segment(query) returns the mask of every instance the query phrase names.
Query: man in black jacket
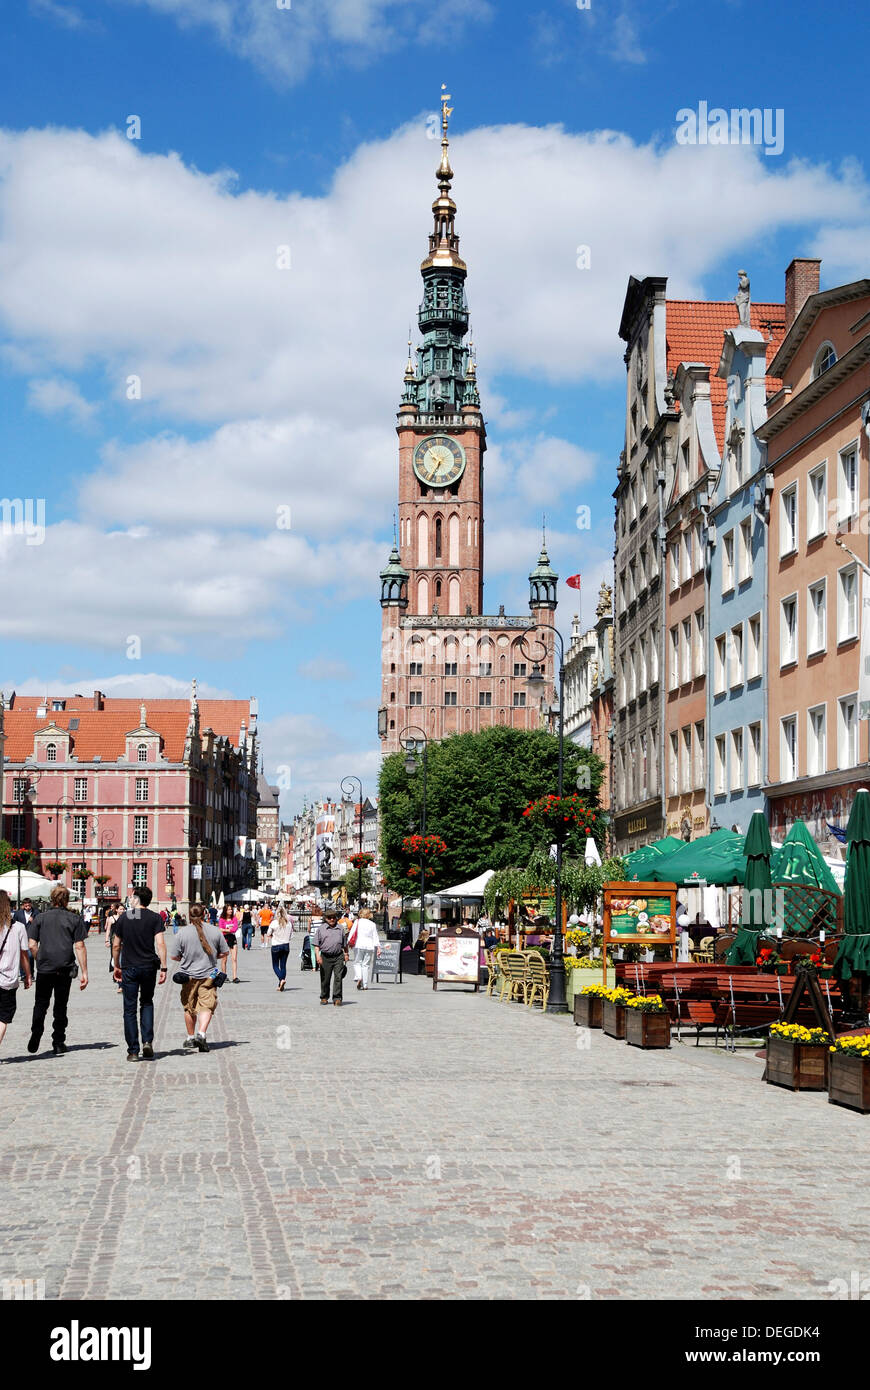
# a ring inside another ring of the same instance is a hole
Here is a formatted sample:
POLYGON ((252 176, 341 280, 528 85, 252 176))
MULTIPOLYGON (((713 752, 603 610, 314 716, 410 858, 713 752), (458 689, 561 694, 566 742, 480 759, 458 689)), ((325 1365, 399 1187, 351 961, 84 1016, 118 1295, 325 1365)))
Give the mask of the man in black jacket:
POLYGON ((29 929, 29 943, 36 965, 35 999, 28 1052, 32 1054, 38 1051, 49 1005, 54 998, 52 1043, 55 1057, 66 1052, 67 1006, 74 972, 80 974, 80 989, 84 990, 88 983, 86 946, 87 928, 81 915, 68 909, 69 890, 58 884, 52 889, 49 908, 31 923, 29 929))

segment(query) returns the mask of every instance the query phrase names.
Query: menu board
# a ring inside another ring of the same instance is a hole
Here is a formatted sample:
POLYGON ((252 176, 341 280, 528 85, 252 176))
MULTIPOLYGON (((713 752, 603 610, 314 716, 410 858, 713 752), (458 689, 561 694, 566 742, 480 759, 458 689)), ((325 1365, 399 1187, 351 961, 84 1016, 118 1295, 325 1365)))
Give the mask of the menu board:
POLYGON ((604 885, 604 929, 605 941, 609 939, 621 942, 643 942, 649 944, 676 944, 676 884, 625 882, 612 882, 604 885))
POLYGON ((375 977, 379 980, 382 974, 387 976, 392 975, 395 981, 401 982, 401 940, 380 943, 380 954, 375 957, 374 970, 375 977))
POLYGON ((473 984, 477 989, 479 982, 480 958, 480 936, 476 929, 457 927, 437 932, 436 966, 433 979, 433 988, 437 988, 438 983, 449 984, 473 984))

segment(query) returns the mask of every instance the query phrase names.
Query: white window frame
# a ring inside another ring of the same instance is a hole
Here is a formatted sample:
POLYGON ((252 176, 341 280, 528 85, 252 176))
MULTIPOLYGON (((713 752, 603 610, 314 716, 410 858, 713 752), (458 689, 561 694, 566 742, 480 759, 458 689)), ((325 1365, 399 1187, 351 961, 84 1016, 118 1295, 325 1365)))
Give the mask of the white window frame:
POLYGON ((714 691, 716 695, 725 693, 727 686, 728 658, 727 649, 727 634, 722 634, 715 639, 714 648, 715 665, 714 682, 714 691))
POLYGON ((823 774, 827 771, 827 707, 825 703, 811 707, 807 711, 807 776, 815 776, 823 774), (821 756, 819 756, 819 739, 814 717, 820 714, 822 718, 821 733, 821 756))
POLYGON ((714 742, 714 795, 726 795, 727 773, 727 755, 726 736, 722 734, 715 737, 714 742))
POLYGON ((827 651, 827 614, 826 577, 808 586, 807 592, 807 657, 827 651), (819 611, 815 599, 818 594, 822 594, 821 617, 820 624, 818 618, 819 611))
POLYGON ((669 630, 669 690, 674 690, 678 688, 679 684, 680 660, 679 639, 680 625, 676 625, 669 630))
POLYGON ((838 769, 857 767, 860 753, 860 728, 858 718, 858 705, 857 692, 837 698, 837 737, 838 769), (844 709, 845 705, 852 705, 854 713, 854 760, 848 761, 849 753, 844 751, 845 736, 848 729, 844 721, 844 709))
POLYGON ((680 554, 679 539, 672 542, 669 548, 669 587, 672 592, 680 587, 680 554))
POLYGON ((706 673, 706 647, 705 638, 706 628, 704 608, 699 608, 694 615, 694 639, 695 645, 693 665, 693 672, 695 677, 703 677, 706 673))
POLYGON ((858 579, 858 567, 854 562, 838 569, 837 618, 837 641, 838 645, 854 640, 858 637, 859 614, 859 601, 860 597, 858 579), (854 582, 854 622, 851 626, 851 630, 847 630, 848 609, 845 594, 845 578, 848 574, 854 582))
POLYGON ((780 603, 780 669, 797 664, 799 652, 799 609, 797 592, 783 598, 780 603), (786 609, 792 603, 794 607, 794 621, 791 629, 793 636, 793 652, 789 655, 786 648, 786 634, 789 630, 789 626, 786 621, 786 609))
POLYGON ((706 759, 705 736, 705 720, 694 723, 694 788, 702 788, 706 787, 706 759))
POLYGON ((744 731, 743 726, 738 726, 730 731, 730 791, 743 791, 745 775, 744 758, 745 748, 744 731))
POLYGON ((148 815, 134 815, 134 835, 133 842, 135 847, 144 847, 148 845, 148 815))
POLYGON ((74 778, 74 801, 78 803, 87 801, 87 776, 78 776, 74 778))
POLYGON ((681 641, 681 684, 691 683, 693 666, 692 659, 692 621, 691 616, 682 620, 680 625, 681 641))
POLYGON ((695 522, 694 573, 700 573, 704 568, 704 555, 705 551, 704 532, 704 526, 701 520, 695 522))
POLYGON ((827 534, 827 459, 810 471, 807 484, 807 543, 827 534), (816 485, 821 481, 821 489, 816 485))
POLYGON ((799 542, 798 484, 794 482, 782 491, 780 499, 780 546, 779 550, 780 558, 796 553, 799 542), (789 501, 793 501, 792 524, 788 522, 789 501))
POLYGON ((738 526, 738 571, 737 578, 738 586, 751 581, 753 573, 752 550, 752 520, 751 517, 744 519, 738 526))
POLYGON ((680 753, 678 732, 670 732, 669 737, 669 754, 670 758, 669 779, 670 795, 674 796, 679 794, 680 777, 679 758, 680 753))
POLYGON ((797 779, 799 775, 798 720, 797 711, 780 719, 780 782, 789 782, 797 779), (788 745, 786 733, 786 726, 791 726, 794 731, 794 749, 791 768, 787 776, 786 771, 787 753, 788 745))
POLYGON ((761 784, 762 742, 762 726, 760 722, 755 722, 747 727, 747 787, 757 786, 761 784))
POLYGON ((762 673, 762 648, 763 638, 762 615, 760 612, 750 616, 747 622, 747 641, 746 680, 750 681, 759 677, 762 673))
POLYGON ((860 500, 860 453, 857 441, 853 441, 838 451, 838 481, 839 523, 841 524, 858 516, 860 500), (854 463, 854 473, 851 481, 846 465, 848 459, 854 463))
POLYGON ((733 627, 729 632, 730 644, 727 679, 729 689, 734 689, 744 685, 744 637, 743 626, 742 622, 733 627))
POLYGON ((735 546, 734 533, 733 529, 723 534, 722 541, 722 595, 732 592, 735 586, 734 563, 735 559, 735 546))
POLYGON ((681 795, 690 792, 692 788, 693 768, 693 726, 689 725, 682 728, 680 732, 680 787, 681 795))

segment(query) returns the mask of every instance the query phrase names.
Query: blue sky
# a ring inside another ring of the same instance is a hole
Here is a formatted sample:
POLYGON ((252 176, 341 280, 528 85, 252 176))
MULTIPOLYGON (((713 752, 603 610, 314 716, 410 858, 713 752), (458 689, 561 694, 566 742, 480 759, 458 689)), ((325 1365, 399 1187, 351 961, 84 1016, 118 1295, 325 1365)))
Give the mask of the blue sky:
MULTIPOLYGON (((181 693, 195 674, 204 689, 259 697, 267 772, 291 767, 285 812, 356 772, 375 790, 380 656, 377 571, 389 545, 396 485, 395 422, 408 324, 416 314, 438 152, 430 124, 443 80, 454 97, 450 153, 488 436, 486 606, 524 612, 543 510, 559 574, 583 573, 585 620, 611 556, 613 471, 622 445, 624 369, 617 325, 628 275, 666 274, 672 295, 730 298, 744 264, 756 299, 781 299, 784 268, 793 255, 821 254, 823 286, 865 274, 869 197, 861 156, 868 127, 843 58, 855 49, 855 14, 845 4, 798 12, 782 3, 546 3, 532 6, 448 0, 436 7, 396 0, 196 0, 27 0, 6 17, 0 64, 0 422, 5 494, 46 498, 45 543, 0 535, 4 587, 2 688, 181 693), (676 111, 701 103, 783 109, 783 154, 750 147, 677 147, 676 111), (576 531, 579 504, 591 506, 592 531, 576 531), (577 246, 590 246, 591 268, 577 268, 577 246), (291 268, 276 269, 276 248, 287 245, 291 268), (291 530, 276 527, 279 508, 291 507, 291 530), (125 137, 131 115, 141 119, 141 139, 125 137), (141 400, 127 399, 129 377, 140 378, 141 400)), ((577 596, 564 589, 560 620, 568 627, 577 596)))

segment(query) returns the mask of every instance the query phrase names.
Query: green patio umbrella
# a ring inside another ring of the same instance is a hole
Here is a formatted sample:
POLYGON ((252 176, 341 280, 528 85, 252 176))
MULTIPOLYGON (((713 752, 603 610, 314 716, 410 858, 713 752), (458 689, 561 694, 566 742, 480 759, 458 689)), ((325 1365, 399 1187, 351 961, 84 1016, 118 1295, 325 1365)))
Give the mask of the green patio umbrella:
POLYGON ((646 881, 648 871, 652 870, 676 851, 684 847, 684 840, 674 836, 667 836, 660 840, 641 847, 625 857, 627 879, 646 881))
POLYGON ((757 958, 759 937, 764 927, 764 898, 756 890, 767 890, 768 900, 771 887, 771 869, 770 864, 772 849, 769 828, 763 812, 755 811, 751 817, 745 843, 746 870, 745 868, 742 923, 726 957, 726 963, 730 965, 753 964, 757 958))
POLYGON ((847 828, 847 851, 844 898, 844 934, 834 965, 834 972, 838 979, 848 980, 856 973, 870 974, 870 794, 865 787, 856 792, 847 828))
POLYGON ((699 879, 718 886, 742 883, 745 868, 743 835, 722 829, 683 844, 680 849, 649 866, 648 873, 651 880, 681 883, 699 879))
POLYGON ((802 821, 795 821, 790 828, 780 849, 774 852, 771 859, 771 878, 773 882, 794 882, 826 890, 842 897, 841 891, 819 847, 802 821))

